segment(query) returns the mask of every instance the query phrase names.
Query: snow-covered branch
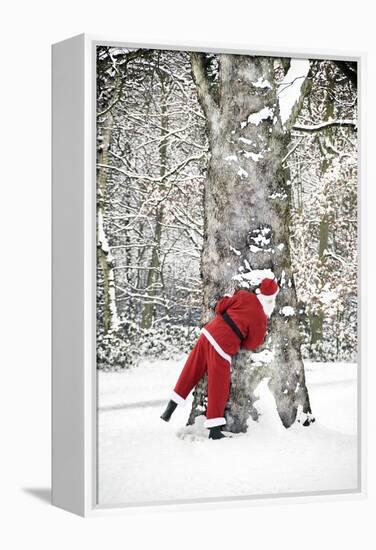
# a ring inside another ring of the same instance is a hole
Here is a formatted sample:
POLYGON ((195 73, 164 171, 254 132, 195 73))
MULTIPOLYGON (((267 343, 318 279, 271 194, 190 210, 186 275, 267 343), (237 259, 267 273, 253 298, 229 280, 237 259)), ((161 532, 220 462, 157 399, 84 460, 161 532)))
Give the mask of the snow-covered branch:
POLYGON ((357 122, 353 120, 347 119, 338 120, 330 120, 320 123, 312 125, 307 125, 295 124, 292 129, 305 132, 315 132, 323 130, 328 128, 337 126, 342 127, 351 127, 355 129, 357 128, 357 122))
POLYGON ((198 52, 191 52, 192 75, 197 87, 197 91, 201 105, 209 121, 218 116, 218 107, 211 92, 208 77, 205 66, 205 54, 198 52))
POLYGON ((126 176, 130 178, 145 180, 156 183, 161 183, 169 177, 179 171, 191 162, 200 160, 204 157, 204 153, 198 155, 193 155, 187 158, 162 176, 156 177, 150 176, 146 174, 139 174, 134 172, 130 172, 113 165, 97 163, 97 167, 104 168, 109 170, 113 170, 126 176))

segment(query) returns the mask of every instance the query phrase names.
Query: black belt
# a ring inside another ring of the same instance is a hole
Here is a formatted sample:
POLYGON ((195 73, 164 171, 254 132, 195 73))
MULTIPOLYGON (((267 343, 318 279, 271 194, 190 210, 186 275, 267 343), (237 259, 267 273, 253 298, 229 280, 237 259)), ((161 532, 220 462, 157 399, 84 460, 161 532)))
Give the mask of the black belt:
POLYGON ((245 337, 242 333, 239 328, 230 316, 229 316, 226 312, 222 314, 222 317, 226 323, 230 326, 235 333, 240 339, 241 341, 245 339, 245 337))

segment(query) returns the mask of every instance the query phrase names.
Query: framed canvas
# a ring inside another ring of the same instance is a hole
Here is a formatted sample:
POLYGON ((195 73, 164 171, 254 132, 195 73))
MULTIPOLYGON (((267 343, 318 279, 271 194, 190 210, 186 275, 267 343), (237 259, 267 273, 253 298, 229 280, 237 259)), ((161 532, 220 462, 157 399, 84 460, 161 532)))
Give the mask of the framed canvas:
POLYGON ((364 86, 365 54, 354 52, 294 51, 225 44, 139 44, 82 34, 52 45, 52 276, 52 492, 54 505, 81 515, 103 514, 116 508, 197 507, 250 504, 268 499, 276 501, 358 498, 365 494, 364 411, 365 358, 362 325, 365 316, 364 237, 364 86))

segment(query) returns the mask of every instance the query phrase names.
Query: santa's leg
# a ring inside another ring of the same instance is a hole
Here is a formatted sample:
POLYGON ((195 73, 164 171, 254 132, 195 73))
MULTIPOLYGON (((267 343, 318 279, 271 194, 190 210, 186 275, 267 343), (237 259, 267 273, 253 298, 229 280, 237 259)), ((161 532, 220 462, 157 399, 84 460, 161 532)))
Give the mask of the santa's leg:
POLYGON ((182 371, 179 377, 174 389, 171 394, 170 399, 164 412, 161 416, 164 421, 169 421, 178 404, 184 404, 187 397, 192 390, 205 374, 207 362, 206 357, 208 345, 206 338, 201 334, 198 340, 189 355, 182 371))
POLYGON ((220 439, 225 437, 220 428, 226 424, 226 420, 224 414, 226 404, 229 398, 230 388, 230 372, 231 360, 228 360, 219 355, 215 349, 211 348, 208 357, 208 396, 207 419, 204 426, 210 429, 209 439, 220 439))

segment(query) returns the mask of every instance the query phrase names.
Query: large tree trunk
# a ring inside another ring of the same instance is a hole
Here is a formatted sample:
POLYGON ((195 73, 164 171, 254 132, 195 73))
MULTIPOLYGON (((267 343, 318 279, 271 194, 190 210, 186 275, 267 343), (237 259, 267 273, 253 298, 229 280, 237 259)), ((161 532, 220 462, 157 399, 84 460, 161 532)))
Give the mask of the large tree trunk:
MULTIPOLYGON (((226 412, 227 429, 234 432, 246 432, 248 418, 258 419, 253 390, 264 376, 270 377, 269 384, 275 398, 277 410, 284 426, 289 427, 296 420, 298 409, 305 413, 304 421, 310 418, 311 411, 301 355, 296 293, 294 285, 289 248, 289 213, 290 187, 281 164, 286 153, 289 136, 281 127, 273 70, 273 60, 269 58, 225 54, 220 56, 220 88, 215 101, 206 75, 203 54, 192 53, 192 68, 201 104, 206 115, 211 154, 205 185, 204 207, 205 211, 204 244, 202 253, 203 303, 202 322, 207 322, 213 315, 213 307, 217 300, 237 283, 239 287, 253 289, 260 275, 272 272, 281 280, 281 290, 278 296, 276 310, 269 325, 269 338, 265 346, 273 353, 271 362, 261 365, 252 361, 250 352, 241 351, 233 360, 230 398, 226 412)), ((205 409, 206 385, 204 380, 196 389, 189 424, 205 409)))

